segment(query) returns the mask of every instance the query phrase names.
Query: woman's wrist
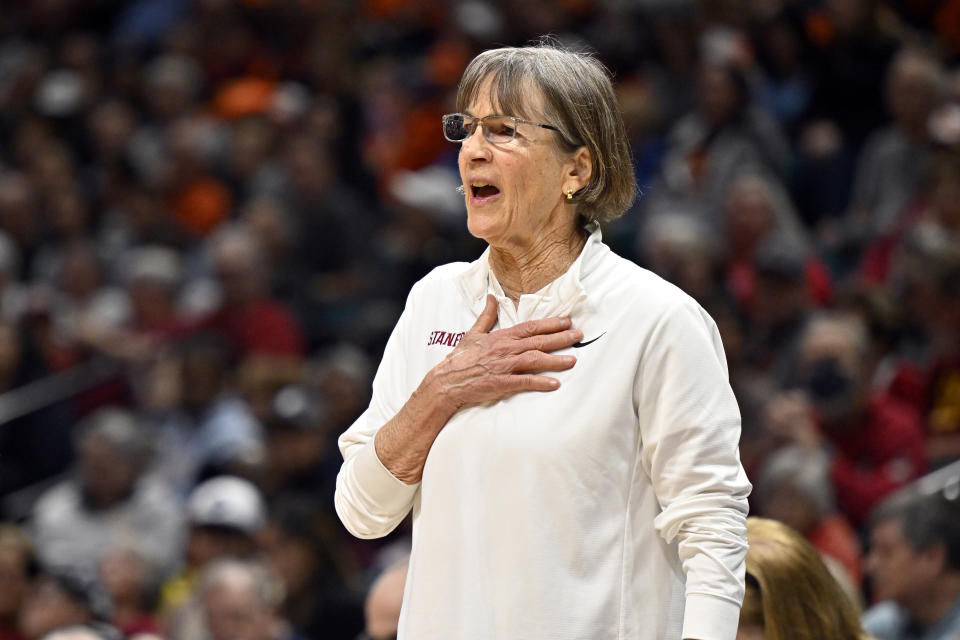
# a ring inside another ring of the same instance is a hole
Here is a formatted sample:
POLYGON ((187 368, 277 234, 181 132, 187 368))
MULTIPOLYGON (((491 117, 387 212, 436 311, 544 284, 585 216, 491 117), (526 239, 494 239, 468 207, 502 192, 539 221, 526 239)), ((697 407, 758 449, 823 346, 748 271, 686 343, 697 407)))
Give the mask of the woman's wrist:
POLYGON ((435 375, 431 372, 424 379, 395 417, 377 432, 374 444, 377 455, 381 462, 395 477, 408 484, 419 483, 426 457, 436 437, 457 410, 435 375))

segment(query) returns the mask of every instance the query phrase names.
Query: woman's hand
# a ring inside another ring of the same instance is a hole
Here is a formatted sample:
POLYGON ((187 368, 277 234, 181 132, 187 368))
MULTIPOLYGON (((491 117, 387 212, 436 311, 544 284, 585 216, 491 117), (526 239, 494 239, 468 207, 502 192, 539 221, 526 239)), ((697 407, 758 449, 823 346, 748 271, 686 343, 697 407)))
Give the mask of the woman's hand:
POLYGON ((493 296, 488 295, 485 308, 472 328, 465 334, 456 348, 425 378, 425 383, 434 385, 451 404, 450 408, 453 413, 464 407, 495 401, 522 391, 552 391, 559 387, 559 380, 535 372, 568 370, 575 365, 576 357, 569 355, 552 355, 551 352, 569 347, 581 340, 584 334, 572 328, 570 318, 550 318, 525 322, 510 328, 490 332, 497 320, 497 304, 493 296))
POLYGON ((453 415, 462 408, 492 402, 523 391, 551 391, 559 388, 559 381, 536 372, 568 370, 575 365, 576 357, 553 355, 553 351, 569 347, 583 338, 582 332, 571 328, 570 318, 551 318, 526 322, 507 329, 491 331, 497 320, 497 303, 494 297, 488 295, 485 308, 474 325, 463 337, 458 345, 446 358, 427 374, 421 384, 397 415, 381 428, 375 436, 376 453, 382 463, 395 477, 408 484, 419 482, 427 455, 434 440, 453 415))

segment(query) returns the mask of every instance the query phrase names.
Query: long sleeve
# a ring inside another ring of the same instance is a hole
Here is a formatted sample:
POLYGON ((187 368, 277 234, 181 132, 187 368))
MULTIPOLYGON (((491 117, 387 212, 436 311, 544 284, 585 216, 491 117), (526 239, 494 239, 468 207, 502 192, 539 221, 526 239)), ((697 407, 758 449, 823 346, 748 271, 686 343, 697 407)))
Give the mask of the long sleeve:
POLYGON ((413 392, 403 350, 408 346, 405 331, 411 311, 412 292, 406 307, 389 340, 373 383, 373 393, 370 406, 340 437, 338 443, 344 462, 336 480, 335 509, 346 529, 359 538, 375 538, 385 536, 398 525, 411 509, 419 484, 407 485, 391 474, 378 459, 374 446, 374 437, 377 431, 397 413, 413 392))
POLYGON ((751 488, 739 460, 740 415, 728 380, 725 359, 716 326, 706 313, 689 298, 664 313, 643 353, 636 386, 642 443, 641 459, 662 510, 653 524, 668 544, 676 540, 686 580, 686 599, 682 637, 709 640, 733 640, 736 634, 745 573, 747 497, 751 488))

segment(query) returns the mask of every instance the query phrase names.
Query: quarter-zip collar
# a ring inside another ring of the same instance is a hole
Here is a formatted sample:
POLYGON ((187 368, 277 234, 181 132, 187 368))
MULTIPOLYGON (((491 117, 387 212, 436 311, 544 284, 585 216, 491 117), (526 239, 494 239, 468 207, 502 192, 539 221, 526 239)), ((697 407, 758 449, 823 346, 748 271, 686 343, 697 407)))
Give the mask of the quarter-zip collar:
POLYGON ((610 250, 602 241, 601 232, 597 223, 591 223, 586 227, 590 234, 581 252, 565 273, 535 293, 521 295, 517 306, 507 297, 489 264, 490 247, 456 279, 461 293, 473 312, 478 316, 484 308, 486 294, 493 294, 499 303, 500 327, 512 326, 525 321, 550 317, 571 316, 576 324, 576 317, 588 315, 587 295, 581 281, 599 264, 601 256, 610 250))

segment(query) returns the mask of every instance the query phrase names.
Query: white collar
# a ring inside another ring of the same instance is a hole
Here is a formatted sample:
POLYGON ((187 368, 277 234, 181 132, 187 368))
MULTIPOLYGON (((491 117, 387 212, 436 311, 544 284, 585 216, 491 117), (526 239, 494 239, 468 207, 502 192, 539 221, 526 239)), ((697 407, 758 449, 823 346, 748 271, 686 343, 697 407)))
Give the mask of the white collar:
POLYGON ((522 295, 517 306, 507 297, 489 265, 490 247, 456 279, 460 292, 475 314, 479 315, 483 310, 486 294, 493 294, 500 304, 500 326, 510 326, 524 321, 549 317, 583 315, 586 311, 586 292, 581 282, 597 265, 601 256, 610 250, 602 241, 601 232, 597 223, 591 223, 585 228, 591 233, 579 255, 566 272, 537 292, 522 295))

